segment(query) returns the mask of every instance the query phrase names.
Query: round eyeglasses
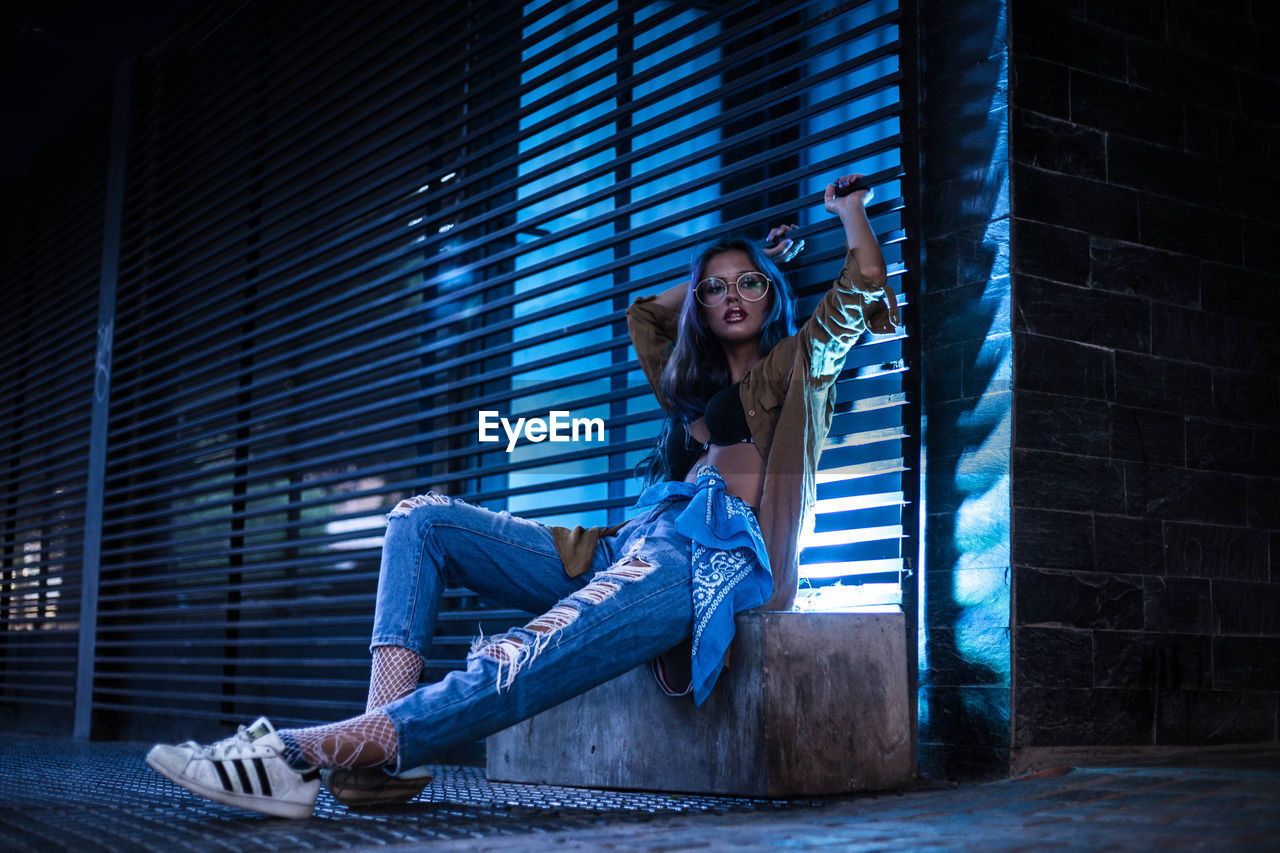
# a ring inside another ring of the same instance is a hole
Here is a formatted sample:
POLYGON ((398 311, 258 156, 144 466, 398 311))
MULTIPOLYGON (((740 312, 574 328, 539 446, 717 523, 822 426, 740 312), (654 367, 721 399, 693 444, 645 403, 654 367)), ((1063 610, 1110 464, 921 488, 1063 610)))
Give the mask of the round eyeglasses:
POLYGON ((705 279, 699 282, 695 289, 695 296, 698 302, 705 307, 716 307, 725 301, 731 284, 736 287, 739 297, 744 301, 755 302, 764 298, 768 291, 770 279, 762 273, 750 271, 740 274, 736 280, 731 282, 715 277, 705 279))

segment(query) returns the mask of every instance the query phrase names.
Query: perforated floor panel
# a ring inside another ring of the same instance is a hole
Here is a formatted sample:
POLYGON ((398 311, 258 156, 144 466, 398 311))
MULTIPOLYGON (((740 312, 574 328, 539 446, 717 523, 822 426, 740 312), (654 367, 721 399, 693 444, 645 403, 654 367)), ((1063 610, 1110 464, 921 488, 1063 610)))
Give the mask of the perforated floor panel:
POLYGON ((312 820, 302 821, 275 819, 208 802, 173 785, 144 765, 145 747, 132 744, 80 744, 57 740, 8 740, 0 742, 0 850, 298 850, 359 849, 444 840, 538 834, 619 821, 642 822, 660 816, 800 809, 817 807, 823 801, 788 801, 582 789, 489 782, 478 767, 436 767, 435 779, 418 799, 404 806, 356 812, 338 804, 323 789, 312 820))

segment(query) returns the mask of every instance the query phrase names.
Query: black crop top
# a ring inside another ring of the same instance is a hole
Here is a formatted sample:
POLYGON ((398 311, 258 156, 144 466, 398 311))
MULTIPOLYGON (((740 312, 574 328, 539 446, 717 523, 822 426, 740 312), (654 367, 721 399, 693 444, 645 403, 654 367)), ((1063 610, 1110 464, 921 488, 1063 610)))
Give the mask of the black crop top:
POLYGON ((710 443, 719 446, 726 446, 750 439, 750 429, 742 406, 739 390, 740 382, 721 389, 709 399, 703 414, 710 436, 710 443))
POLYGON ((705 443, 698 443, 688 434, 687 427, 679 423, 674 423, 669 435, 666 450, 669 469, 673 477, 688 471, 711 445, 724 446, 751 440, 750 432, 739 394, 739 382, 715 392, 708 401, 704 410, 704 418, 711 439, 705 443))

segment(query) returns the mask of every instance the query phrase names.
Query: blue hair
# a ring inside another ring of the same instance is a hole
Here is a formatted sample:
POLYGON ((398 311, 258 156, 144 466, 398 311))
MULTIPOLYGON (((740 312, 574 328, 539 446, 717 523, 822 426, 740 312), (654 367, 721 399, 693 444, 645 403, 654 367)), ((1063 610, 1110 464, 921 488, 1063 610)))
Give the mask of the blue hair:
POLYGON ((759 345, 760 356, 764 356, 796 330, 796 301, 794 293, 784 274, 757 242, 740 235, 731 235, 700 246, 695 252, 690 268, 689 288, 679 313, 677 337, 673 351, 659 380, 661 395, 672 407, 658 437, 656 446, 637 468, 647 484, 664 481, 684 472, 669 471, 666 447, 672 431, 700 417, 710 396, 730 383, 730 371, 722 348, 706 324, 694 294, 697 283, 705 277, 704 272, 712 257, 729 251, 740 251, 748 256, 753 266, 770 279, 771 306, 762 326, 759 345))

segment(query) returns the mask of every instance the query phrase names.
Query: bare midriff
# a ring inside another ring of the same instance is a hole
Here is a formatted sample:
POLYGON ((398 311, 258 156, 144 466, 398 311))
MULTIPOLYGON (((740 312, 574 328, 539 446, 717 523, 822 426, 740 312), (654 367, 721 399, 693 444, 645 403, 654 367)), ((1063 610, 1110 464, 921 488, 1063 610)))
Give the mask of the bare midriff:
MULTIPOLYGON (((754 442, 740 442, 730 445, 710 445, 691 468, 684 479, 691 484, 696 481, 697 467, 705 465, 714 465, 724 479, 727 492, 741 499, 754 509, 759 507, 762 494, 764 467, 764 462, 754 442)), ((704 420, 700 419, 689 424, 688 431, 691 438, 700 443, 708 442, 709 436, 704 420)))

